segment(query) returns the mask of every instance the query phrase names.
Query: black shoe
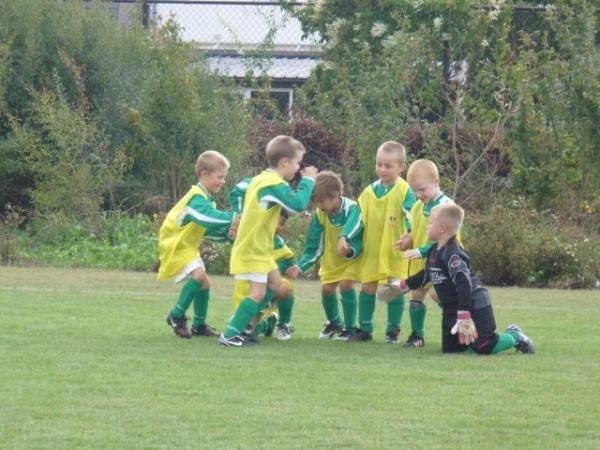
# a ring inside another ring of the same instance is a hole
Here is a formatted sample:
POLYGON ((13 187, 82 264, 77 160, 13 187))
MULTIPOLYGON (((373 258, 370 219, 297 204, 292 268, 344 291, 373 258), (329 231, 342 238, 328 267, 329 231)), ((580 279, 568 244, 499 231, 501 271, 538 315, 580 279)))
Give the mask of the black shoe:
POLYGON ((328 339, 332 338, 335 334, 341 332, 343 327, 339 324, 333 323, 329 321, 325 323, 325 327, 321 332, 319 336, 319 339, 328 339))
POLYGON ((348 340, 347 342, 364 342, 373 340, 372 333, 366 332, 359 329, 356 329, 356 330, 348 340))
POLYGON ((192 326, 191 329, 191 334, 192 336, 196 336, 215 337, 220 335, 220 332, 219 332, 214 328, 209 325, 205 324, 196 327, 192 326))
POLYGON ((333 340, 346 341, 348 341, 353 335, 356 331, 358 329, 354 328, 348 329, 344 328, 337 336, 333 337, 333 340))
POLYGON ((400 329, 396 329, 386 332, 385 338, 385 342, 391 344, 399 344, 399 341, 400 329))
POLYGON ((535 354, 535 346, 532 340, 528 336, 524 334, 521 328, 517 324, 512 324, 507 327, 506 332, 509 333, 513 333, 517 334, 518 338, 517 343, 516 341, 515 348, 519 351, 524 353, 528 353, 535 354))
POLYGON ((258 337, 252 330, 245 330, 242 336, 247 344, 256 344, 259 342, 258 337))
POLYGON ((176 335, 182 338, 187 338, 187 339, 191 338, 191 334, 187 327, 187 317, 184 316, 180 318, 175 318, 170 312, 166 318, 166 322, 173 330, 176 335))
POLYGON ((409 337, 406 342, 405 341, 404 347, 408 348, 419 347, 424 347, 425 342, 423 337, 417 335, 413 332, 409 337))

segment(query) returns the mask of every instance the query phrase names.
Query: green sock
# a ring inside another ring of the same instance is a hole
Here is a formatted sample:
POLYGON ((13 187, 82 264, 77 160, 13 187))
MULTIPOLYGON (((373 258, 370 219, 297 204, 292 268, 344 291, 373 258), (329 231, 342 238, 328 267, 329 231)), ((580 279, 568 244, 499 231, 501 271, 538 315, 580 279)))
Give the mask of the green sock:
POLYGON ((355 289, 351 287, 351 289, 341 292, 341 300, 344 319, 344 325, 346 329, 350 329, 354 328, 356 323, 357 309, 357 298, 355 289))
POLYGON ((254 334, 258 335, 262 334, 266 331, 267 327, 267 321, 263 319, 259 321, 254 330, 254 334))
POLYGON ((492 350, 492 354, 494 354, 513 348, 518 341, 518 337, 513 336, 511 333, 498 333, 499 339, 497 343, 492 350))
POLYGON ((401 328, 401 322, 404 309, 405 301, 404 295, 401 296, 392 301, 387 304, 387 310, 388 322, 387 326, 386 333, 401 328))
POLYGON ((193 328, 197 328, 200 326, 205 324, 207 315, 208 305, 210 294, 210 289, 200 289, 193 301, 194 316, 192 324, 193 328))
POLYGON ((339 313, 338 302, 337 298, 335 294, 328 295, 322 294, 321 302, 324 309, 327 320, 332 323, 337 324, 341 324, 341 319, 339 313))
POLYGON ((266 289, 265 295, 258 305, 259 311, 262 311, 268 307, 270 302, 274 297, 275 293, 271 288, 267 286, 266 289))
POLYGON ((202 288, 202 284, 193 278, 189 278, 185 283, 181 289, 177 302, 171 311, 172 316, 176 318, 180 318, 184 316, 187 310, 196 297, 201 292, 202 288))
POLYGON ((409 311, 410 319, 411 323, 412 333, 420 337, 424 337, 424 324, 427 311, 427 307, 422 301, 416 300, 410 300, 409 311))
POLYGON ((252 319, 258 312, 258 304, 249 297, 245 297, 241 302, 227 325, 227 327, 223 334, 226 338, 230 338, 243 332, 252 319))
POLYGON ((277 304, 279 316, 279 323, 283 324, 287 324, 291 323, 292 317, 292 312, 295 299, 293 295, 287 298, 277 301, 277 304))
POLYGON ((358 298, 359 320, 359 326, 361 330, 365 332, 372 333, 373 329, 373 318, 375 307, 375 294, 368 294, 362 291, 361 291, 358 298))

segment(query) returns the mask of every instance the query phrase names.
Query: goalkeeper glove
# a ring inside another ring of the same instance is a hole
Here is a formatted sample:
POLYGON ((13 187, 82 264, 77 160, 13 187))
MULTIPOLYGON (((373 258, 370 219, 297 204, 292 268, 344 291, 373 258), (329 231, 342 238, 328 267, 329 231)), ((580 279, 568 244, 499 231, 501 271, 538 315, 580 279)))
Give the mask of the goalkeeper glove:
POLYGON ((377 293, 377 296, 379 300, 385 303, 388 303, 398 298, 402 295, 410 291, 410 289, 407 284, 405 280, 399 280, 387 284, 381 285, 377 293))
POLYGON ((451 334, 458 334, 458 340, 461 345, 469 345, 473 343, 478 337, 478 333, 469 311, 457 311, 457 320, 452 329, 451 330, 451 334))

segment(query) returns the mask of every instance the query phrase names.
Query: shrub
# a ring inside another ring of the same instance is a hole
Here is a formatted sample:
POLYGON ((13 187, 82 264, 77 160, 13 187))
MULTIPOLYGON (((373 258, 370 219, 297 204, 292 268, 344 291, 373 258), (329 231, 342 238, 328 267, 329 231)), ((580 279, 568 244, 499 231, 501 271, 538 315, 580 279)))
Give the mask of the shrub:
POLYGON ((556 217, 528 208, 524 204, 517 202, 511 206, 496 205, 483 215, 468 215, 464 231, 464 243, 483 282, 492 285, 509 285, 566 288, 584 288, 595 287, 600 275, 600 239, 596 236, 585 236, 578 227, 561 226, 556 217))

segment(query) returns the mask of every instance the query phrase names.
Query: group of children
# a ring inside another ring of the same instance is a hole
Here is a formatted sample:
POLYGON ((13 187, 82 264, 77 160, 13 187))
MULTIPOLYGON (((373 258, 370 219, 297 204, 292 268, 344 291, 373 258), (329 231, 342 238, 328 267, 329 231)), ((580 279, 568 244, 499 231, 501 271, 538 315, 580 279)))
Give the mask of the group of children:
POLYGON ((257 334, 275 335, 279 339, 289 339, 293 330, 291 324, 294 296, 291 281, 318 263, 322 305, 327 321, 318 338, 356 342, 373 340, 373 319, 377 297, 387 308, 386 342, 398 345, 406 294, 410 293, 409 314, 412 328, 404 347, 423 347, 425 343, 424 327, 427 310, 424 299, 432 286, 431 296, 442 309, 442 352, 472 351, 489 355, 512 347, 524 353, 535 353, 533 341, 516 325, 510 325, 504 334, 497 332, 489 294, 474 273, 458 236, 465 212, 440 190, 438 169, 431 160, 419 159, 409 166, 406 182, 401 176, 406 168, 406 149, 396 141, 386 141, 377 149, 375 169, 378 179, 365 188, 356 201, 344 196, 342 179, 335 173, 301 165, 305 149, 300 141, 288 136, 276 136, 265 147, 268 169, 237 184, 230 194, 231 211, 218 210, 212 197, 224 184, 230 162, 216 151, 202 152, 196 164, 197 183, 169 212, 159 233, 160 279, 173 278, 177 281, 185 281, 176 303, 165 320, 178 337, 217 336, 219 345, 241 347, 256 341, 257 334), (233 301, 235 310, 222 334, 206 323, 210 284, 198 245, 204 239, 233 240, 229 271, 235 278, 233 301), (306 211, 311 201, 315 208, 308 230, 306 248, 297 261, 277 231, 289 214, 306 211), (188 330, 185 312, 193 304, 194 318, 188 330), (295 189, 289 184, 299 172, 301 176, 295 189), (361 286, 357 296, 355 286, 358 282, 361 286))

